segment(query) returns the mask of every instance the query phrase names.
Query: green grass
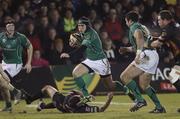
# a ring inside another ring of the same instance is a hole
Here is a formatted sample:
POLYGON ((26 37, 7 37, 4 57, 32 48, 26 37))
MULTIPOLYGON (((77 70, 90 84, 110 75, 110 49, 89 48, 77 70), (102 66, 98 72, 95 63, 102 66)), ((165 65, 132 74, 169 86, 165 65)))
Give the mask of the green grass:
MULTIPOLYGON (((148 105, 148 106, 143 108, 138 111, 133 113, 128 111, 131 106, 131 102, 127 96, 114 96, 113 102, 110 106, 105 112, 101 113, 97 113, 79 114, 63 114, 57 111, 56 109, 52 110, 44 110, 41 112, 36 112, 36 108, 34 107, 28 107, 26 106, 24 101, 22 101, 19 105, 13 106, 13 112, 11 113, 4 112, 0 112, 0 119, 180 119, 180 113, 176 113, 177 108, 180 108, 180 95, 178 94, 159 94, 158 96, 161 101, 162 104, 166 107, 167 113, 165 114, 149 114, 148 111, 152 110, 154 107, 152 103, 149 98, 145 95, 144 96, 147 101, 148 105), (28 111, 24 114, 18 112, 20 112, 24 110, 28 111)), ((104 102, 105 98, 105 96, 97 96, 96 98, 96 102, 104 102)), ((3 107, 3 102, 0 102, 0 107, 3 107)), ((32 103, 37 105, 37 102, 32 103)), ((50 100, 45 100, 48 101, 50 100)))

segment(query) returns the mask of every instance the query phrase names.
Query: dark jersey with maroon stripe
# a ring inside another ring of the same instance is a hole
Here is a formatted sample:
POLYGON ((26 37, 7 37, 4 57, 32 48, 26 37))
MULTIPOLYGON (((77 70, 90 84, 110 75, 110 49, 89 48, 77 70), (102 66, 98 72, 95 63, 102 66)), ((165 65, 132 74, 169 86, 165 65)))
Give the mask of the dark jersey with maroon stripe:
POLYGON ((168 51, 172 52, 175 58, 178 58, 180 54, 180 29, 178 26, 177 28, 174 22, 169 23, 166 27, 165 26, 162 30, 162 33, 161 34, 162 40, 159 41, 162 41, 164 43, 163 46, 164 49, 165 47, 166 53, 168 51))
POLYGON ((66 96, 65 96, 58 92, 56 92, 53 97, 53 102, 56 108, 60 111, 64 113, 71 113, 69 112, 76 113, 92 113, 99 112, 99 107, 97 106, 91 106, 87 104, 83 103, 79 104, 77 102, 75 105, 69 104, 71 103, 70 99, 72 99, 72 97, 76 96, 76 99, 79 96, 80 99, 80 96, 72 93, 66 96))

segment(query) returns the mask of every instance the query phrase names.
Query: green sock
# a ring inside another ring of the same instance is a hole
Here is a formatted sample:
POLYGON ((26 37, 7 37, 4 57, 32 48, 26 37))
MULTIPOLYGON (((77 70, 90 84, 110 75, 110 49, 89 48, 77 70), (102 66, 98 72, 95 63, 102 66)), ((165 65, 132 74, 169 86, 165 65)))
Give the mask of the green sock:
POLYGON ((136 83, 133 79, 132 81, 131 81, 126 85, 132 92, 137 100, 137 101, 141 101, 144 100, 142 96, 136 83))
POLYGON ((157 96, 156 95, 155 91, 152 87, 148 87, 145 91, 147 94, 151 99, 156 106, 156 108, 162 108, 162 105, 161 105, 159 100, 157 96))
POLYGON ((88 89, 87 91, 86 85, 83 79, 81 78, 83 77, 77 77, 79 78, 75 78, 75 81, 77 85, 81 90, 84 96, 89 96, 88 89))
POLYGON ((118 81, 115 81, 115 90, 119 90, 125 92, 126 94, 130 91, 129 90, 126 86, 122 86, 124 85, 118 81))

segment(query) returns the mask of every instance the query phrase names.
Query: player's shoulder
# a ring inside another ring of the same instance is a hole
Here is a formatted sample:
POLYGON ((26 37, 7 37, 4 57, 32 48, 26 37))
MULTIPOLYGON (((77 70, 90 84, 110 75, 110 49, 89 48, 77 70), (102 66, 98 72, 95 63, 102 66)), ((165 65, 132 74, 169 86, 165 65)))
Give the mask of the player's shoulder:
POLYGON ((27 37, 23 34, 19 32, 16 32, 16 36, 19 37, 25 38, 27 37))
POLYGON ((133 23, 130 27, 130 31, 133 32, 137 29, 141 27, 141 24, 139 23, 133 23))
POLYGON ((89 32, 89 36, 90 35, 92 39, 94 39, 98 37, 98 33, 96 32, 97 31, 92 28, 90 28, 89 32))
POLYGON ((1 37, 5 36, 5 32, 0 32, 0 37, 1 37))

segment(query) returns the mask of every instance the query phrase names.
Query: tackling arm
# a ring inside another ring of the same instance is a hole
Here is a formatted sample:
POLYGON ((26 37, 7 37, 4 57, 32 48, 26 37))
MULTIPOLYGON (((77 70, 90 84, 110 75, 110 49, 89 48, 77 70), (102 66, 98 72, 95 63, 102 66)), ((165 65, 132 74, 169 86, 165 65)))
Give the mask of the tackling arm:
POLYGON ((103 112, 107 109, 111 102, 113 98, 113 93, 111 92, 109 93, 108 94, 107 99, 105 104, 101 107, 100 108, 99 112, 103 112))

